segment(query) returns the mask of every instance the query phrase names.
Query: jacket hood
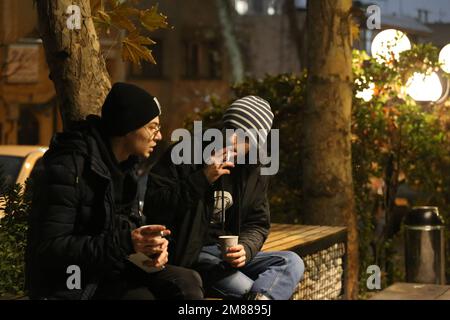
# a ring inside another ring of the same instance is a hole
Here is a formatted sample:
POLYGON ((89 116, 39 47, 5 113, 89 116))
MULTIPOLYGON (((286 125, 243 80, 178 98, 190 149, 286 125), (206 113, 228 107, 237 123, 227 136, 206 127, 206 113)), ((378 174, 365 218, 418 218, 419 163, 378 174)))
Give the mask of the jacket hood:
POLYGON ((65 132, 55 134, 52 139, 49 149, 44 156, 44 162, 49 161, 58 156, 65 154, 78 154, 88 159, 92 162, 101 158, 101 153, 99 149, 99 144, 103 144, 106 142, 102 138, 102 127, 100 117, 93 115, 89 115, 86 119, 74 123, 70 130, 65 132))
MULTIPOLYGON (((86 119, 74 123, 70 131, 55 134, 52 140, 49 148, 44 157, 44 162, 49 161, 58 156, 64 154, 78 154, 87 159, 91 166, 96 167, 101 174, 109 176, 109 169, 107 169, 115 159, 110 149, 102 122, 100 117, 96 115, 89 115, 86 119)), ((137 157, 131 156, 122 166, 128 170, 133 169, 139 161, 137 157)))

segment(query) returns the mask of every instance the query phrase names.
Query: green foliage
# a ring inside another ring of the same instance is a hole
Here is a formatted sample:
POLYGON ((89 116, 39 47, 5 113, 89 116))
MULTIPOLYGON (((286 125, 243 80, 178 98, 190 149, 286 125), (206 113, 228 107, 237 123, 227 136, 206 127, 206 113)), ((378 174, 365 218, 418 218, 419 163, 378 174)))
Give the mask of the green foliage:
POLYGON ((24 295, 24 257, 26 244, 27 226, 27 218, 31 203, 31 185, 27 182, 24 187, 18 184, 11 187, 5 187, 4 180, 0 170, 0 183, 3 187, 4 194, 0 198, 0 211, 4 210, 4 216, 0 221, 0 296, 5 295, 24 295))
MULTIPOLYGON (((396 205, 396 196, 400 183, 406 184, 419 195, 414 203, 406 203, 406 205, 429 205, 438 206, 448 224, 450 211, 450 176, 444 173, 450 172, 449 136, 446 132, 449 127, 448 112, 450 102, 443 105, 418 104, 407 96, 404 89, 408 79, 415 72, 429 73, 439 67, 437 49, 429 44, 415 46, 409 51, 401 54, 399 61, 387 65, 381 64, 363 52, 354 51, 353 68, 355 82, 352 115, 352 160, 356 206, 360 241, 361 291, 365 292, 366 277, 365 271, 369 265, 378 264, 382 269, 384 286, 396 280, 404 280, 400 260, 402 232, 396 232, 384 226, 385 221, 392 221, 403 207, 396 205), (356 93, 369 87, 370 82, 375 84, 373 99, 369 102, 356 98, 356 93)), ((267 76, 261 80, 249 79, 233 88, 236 96, 259 95, 270 103, 275 114, 274 128, 280 128, 280 171, 271 181, 270 199, 272 219, 277 222, 301 222, 304 214, 301 210, 302 185, 300 128, 302 121, 302 109, 306 102, 306 74, 299 76, 285 74, 277 76, 267 76)), ((220 121, 225 105, 214 102, 212 107, 193 116, 212 126, 220 121)))
MULTIPOLYGON (((430 45, 418 45, 401 55, 399 61, 387 66, 378 64, 375 60, 360 52, 354 52, 355 93, 367 87, 368 81, 375 84, 374 97, 369 103, 355 97, 353 104, 353 119, 352 124, 353 142, 352 147, 355 193, 360 221, 360 246, 361 270, 366 270, 367 266, 374 264, 382 266, 390 283, 401 278, 403 270, 392 261, 398 258, 400 247, 392 240, 397 236, 390 230, 375 230, 384 220, 391 221, 400 208, 395 205, 395 197, 399 184, 399 180, 403 180, 418 196, 415 202, 408 205, 427 205, 438 206, 446 221, 450 213, 450 206, 448 194, 450 190, 450 182, 444 173, 450 170, 449 145, 449 137, 446 132, 449 120, 444 116, 447 112, 449 105, 417 104, 405 94, 404 85, 414 72, 429 73, 439 68, 437 48, 430 45), (381 195, 376 195, 379 184, 384 183, 381 195)), ((365 274, 361 274, 361 290, 365 289, 365 274)))
MULTIPOLYGON (((299 138, 300 122, 298 116, 301 106, 305 104, 306 93, 305 89, 306 75, 300 77, 293 75, 284 74, 276 76, 267 76, 264 80, 248 79, 243 83, 233 88, 236 96, 256 95, 264 98, 271 104, 275 117, 273 127, 280 130, 280 166, 278 174, 273 179, 269 193, 271 205, 272 220, 279 222, 300 222, 300 217, 298 213, 299 202, 301 198, 301 178, 300 165, 301 142, 299 138)), ((219 127, 223 111, 225 106, 213 100, 212 106, 194 115, 187 122, 187 126, 194 120, 203 120, 203 127, 219 127)))

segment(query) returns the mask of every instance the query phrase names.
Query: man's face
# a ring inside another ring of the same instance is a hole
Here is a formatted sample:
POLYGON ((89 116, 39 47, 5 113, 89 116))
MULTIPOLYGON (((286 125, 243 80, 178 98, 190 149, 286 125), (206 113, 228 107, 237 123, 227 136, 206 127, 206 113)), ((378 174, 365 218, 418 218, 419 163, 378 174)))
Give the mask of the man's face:
POLYGON ((230 141, 230 143, 232 147, 232 151, 236 152, 237 153, 235 157, 236 160, 239 154, 244 155, 248 153, 250 148, 249 144, 247 142, 237 141, 239 140, 236 133, 235 133, 231 136, 230 141))
POLYGON ((144 126, 136 130, 129 133, 125 136, 125 142, 129 151, 133 155, 148 158, 153 151, 158 141, 162 140, 162 136, 160 130, 160 126, 159 117, 156 117, 144 126))

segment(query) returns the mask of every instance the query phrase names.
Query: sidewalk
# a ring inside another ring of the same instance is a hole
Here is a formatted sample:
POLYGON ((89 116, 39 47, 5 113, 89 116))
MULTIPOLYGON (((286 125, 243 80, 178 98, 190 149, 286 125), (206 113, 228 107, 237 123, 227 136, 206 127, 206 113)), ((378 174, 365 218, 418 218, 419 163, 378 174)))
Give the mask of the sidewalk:
POLYGON ((397 283, 374 295, 370 300, 450 300, 450 286, 427 284, 401 283, 397 283))

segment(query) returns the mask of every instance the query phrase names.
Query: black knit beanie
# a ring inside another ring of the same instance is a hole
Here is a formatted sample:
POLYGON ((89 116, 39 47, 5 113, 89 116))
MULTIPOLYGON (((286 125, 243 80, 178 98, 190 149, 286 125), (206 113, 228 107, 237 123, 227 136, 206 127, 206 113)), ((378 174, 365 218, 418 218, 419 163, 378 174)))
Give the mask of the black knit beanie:
POLYGON ((111 90, 108 94, 102 107, 102 122, 107 134, 111 136, 124 136, 126 134, 142 127, 153 119, 161 114, 160 104, 157 99, 144 90, 134 85, 120 82, 114 84, 111 90))

